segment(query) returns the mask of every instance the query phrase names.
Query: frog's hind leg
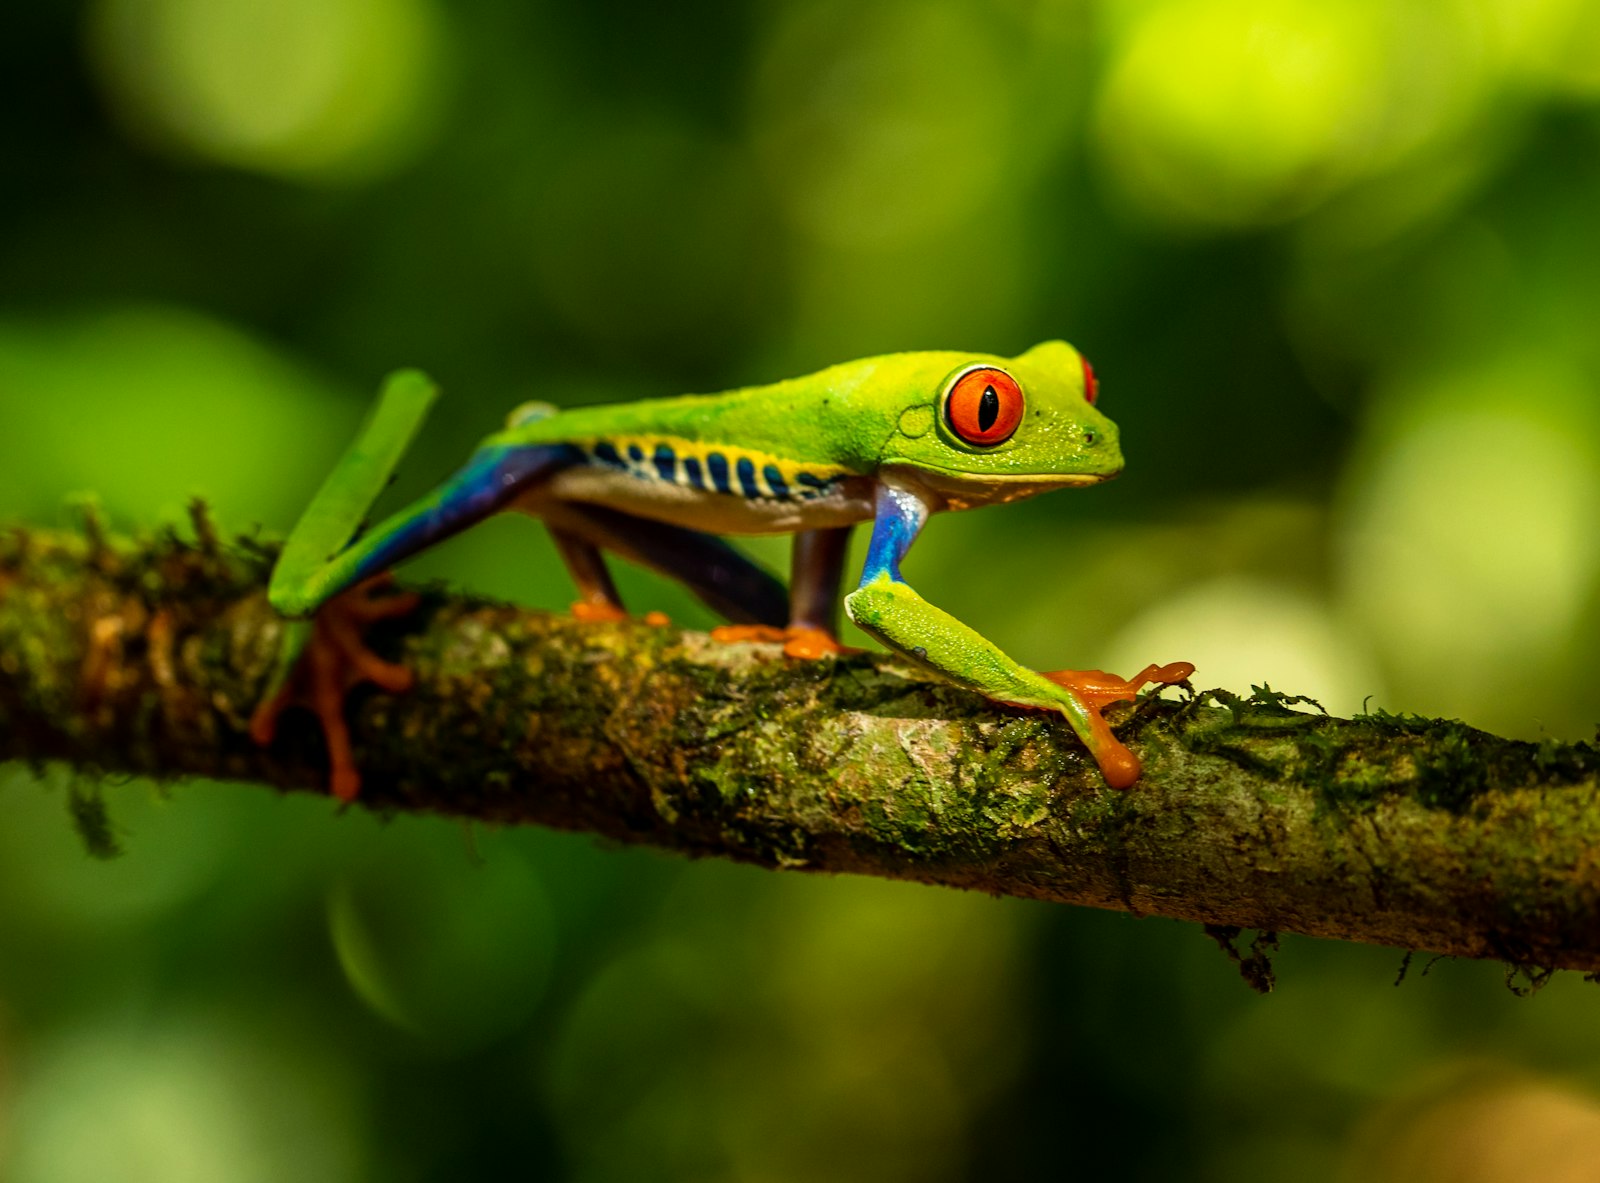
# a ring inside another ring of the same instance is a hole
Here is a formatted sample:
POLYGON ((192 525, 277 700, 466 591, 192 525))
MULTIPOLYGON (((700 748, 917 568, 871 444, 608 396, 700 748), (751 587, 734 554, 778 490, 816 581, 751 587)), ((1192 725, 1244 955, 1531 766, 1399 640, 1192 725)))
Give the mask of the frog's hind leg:
MULTIPOLYGON (((717 536, 596 505, 550 499, 531 504, 526 508, 547 523, 584 601, 599 604, 591 618, 608 619, 610 606, 621 612, 621 604, 599 551, 606 550, 684 584, 693 594, 719 615, 737 622, 781 627, 789 617, 789 596, 782 582, 717 536)), ((588 609, 575 614, 588 616, 588 609)))
POLYGON ((352 754, 350 735, 343 711, 344 699, 352 688, 366 681, 391 694, 408 690, 415 680, 409 667, 381 659, 367 645, 363 635, 368 624, 409 614, 420 600, 415 593, 384 594, 392 579, 383 574, 336 595, 312 621, 287 621, 284 670, 252 714, 249 727, 251 738, 262 747, 272 744, 282 712, 292 706, 306 706, 319 718, 329 756, 331 792, 341 800, 352 800, 359 792, 360 776, 352 754))
POLYGON ((726 626, 713 630, 713 638, 726 642, 762 641, 783 644, 787 656, 812 659, 847 651, 838 642, 838 623, 843 570, 849 542, 850 526, 801 531, 794 535, 789 619, 785 628, 754 626, 726 626))
POLYGON ((344 589, 385 572, 398 563, 504 509, 582 457, 569 445, 485 445, 435 491, 402 509, 358 537, 315 570, 291 582, 273 575, 272 602, 282 615, 302 616, 344 589))
MULTIPOLYGON (((275 681, 251 717, 250 734, 260 746, 271 744, 282 711, 300 705, 315 713, 328 745, 333 793, 343 800, 355 798, 361 784, 342 710, 349 690, 366 681, 393 693, 411 684, 410 670, 376 657, 364 641, 365 628, 375 621, 407 614, 418 601, 414 595, 373 595, 392 565, 508 506, 510 502, 574 462, 573 450, 559 446, 512 446, 488 443, 436 492, 392 515, 331 557, 315 565, 309 536, 292 537, 284 552, 296 560, 275 570, 270 596, 275 607, 286 616, 316 613, 313 623, 293 622, 275 681)), ((306 518, 315 523, 324 546, 336 537, 334 514, 318 496, 306 518)), ((365 507, 343 492, 345 504, 335 507, 338 515, 360 514, 365 507)), ((365 464, 362 439, 352 450, 355 464, 365 464)))
POLYGON ((580 596, 572 605, 571 612, 576 619, 587 621, 621 621, 629 618, 599 547, 579 533, 547 523, 552 538, 580 596))
POLYGON ((843 526, 799 532, 794 537, 791 585, 792 606, 785 652, 793 657, 817 657, 845 652, 838 639, 842 581, 852 527, 843 526))

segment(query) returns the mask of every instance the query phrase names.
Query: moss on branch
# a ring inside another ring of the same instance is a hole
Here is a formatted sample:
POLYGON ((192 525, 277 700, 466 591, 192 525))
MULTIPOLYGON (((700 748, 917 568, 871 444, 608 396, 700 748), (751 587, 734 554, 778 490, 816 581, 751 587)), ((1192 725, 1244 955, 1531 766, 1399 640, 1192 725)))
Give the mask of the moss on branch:
MULTIPOLYGON (((870 874, 1197 921, 1219 930, 1289 931, 1540 966, 1600 970, 1600 753, 1592 744, 1508 741, 1453 722, 1384 715, 1339 719, 1269 691, 1245 699, 1219 692, 1112 709, 1111 718, 1146 766, 1131 792, 1109 791, 1065 722, 987 702, 879 654, 791 663, 772 646, 722 646, 695 632, 588 623, 430 591, 420 611, 378 641, 417 670, 417 689, 400 697, 357 693, 350 706, 367 807, 546 825, 774 867, 870 874)), ((197 514, 197 543, 168 536, 138 544, 20 529, 0 537, 0 758, 68 762, 78 768, 168 778, 201 776, 321 792, 326 774, 320 739, 309 719, 289 715, 271 751, 257 750, 244 728, 268 675, 281 628, 262 592, 270 551, 220 542, 197 514)))

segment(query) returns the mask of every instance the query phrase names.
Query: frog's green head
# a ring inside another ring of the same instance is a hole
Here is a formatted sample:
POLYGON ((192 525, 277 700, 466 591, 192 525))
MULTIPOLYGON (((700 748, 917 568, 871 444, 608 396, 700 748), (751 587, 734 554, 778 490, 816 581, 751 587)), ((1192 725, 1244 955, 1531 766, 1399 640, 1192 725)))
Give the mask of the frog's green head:
POLYGON ((955 508, 1011 500, 1058 487, 1093 483, 1116 476, 1124 465, 1116 426, 1095 408, 1096 384, 1092 368, 1071 345, 1051 340, 1013 359, 955 354, 911 355, 927 358, 923 390, 932 377, 932 402, 923 396, 902 411, 895 431, 884 445, 880 463, 882 468, 908 470, 955 508))

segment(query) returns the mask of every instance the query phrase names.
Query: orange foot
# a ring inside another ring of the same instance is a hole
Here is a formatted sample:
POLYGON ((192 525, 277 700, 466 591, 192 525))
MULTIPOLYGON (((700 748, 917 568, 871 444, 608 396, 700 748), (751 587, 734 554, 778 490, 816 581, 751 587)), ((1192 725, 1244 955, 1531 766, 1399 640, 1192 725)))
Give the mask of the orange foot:
POLYGON ((724 643, 781 643, 786 656, 802 659, 816 659, 826 656, 835 656, 854 652, 824 630, 806 626, 783 628, 760 625, 729 625, 713 628, 710 634, 714 640, 724 643))
MULTIPOLYGON (((577 601, 572 604, 570 610, 574 619, 585 622, 619 623, 629 621, 631 618, 624 608, 601 601, 577 601)), ((641 618, 643 623, 651 627, 666 627, 670 625, 670 618, 664 613, 657 611, 649 611, 641 618)))
POLYGON ((314 618, 313 635, 291 673, 277 693, 257 707, 250 722, 250 736, 260 746, 271 744, 282 711, 294 706, 306 706, 317 716, 326 738, 331 766, 330 786, 334 795, 344 802, 356 798, 361 782, 351 751, 349 731, 343 713, 343 702, 350 689, 363 682, 371 682, 393 694, 409 689, 414 681, 411 669, 379 659, 365 644, 361 634, 371 622, 406 615, 415 609, 420 597, 413 593, 377 595, 393 582, 390 576, 382 575, 356 585, 325 603, 314 618))
POLYGON ((1140 776, 1141 766, 1136 756, 1116 738, 1101 714, 1102 709, 1113 702, 1132 700, 1143 685, 1174 685, 1194 674, 1194 665, 1186 662, 1176 662, 1165 666, 1149 665, 1131 680, 1124 680, 1100 670, 1040 672, 1042 676, 1068 690, 1086 710, 1091 736, 1089 747, 1109 785, 1120 790, 1131 787, 1140 776))

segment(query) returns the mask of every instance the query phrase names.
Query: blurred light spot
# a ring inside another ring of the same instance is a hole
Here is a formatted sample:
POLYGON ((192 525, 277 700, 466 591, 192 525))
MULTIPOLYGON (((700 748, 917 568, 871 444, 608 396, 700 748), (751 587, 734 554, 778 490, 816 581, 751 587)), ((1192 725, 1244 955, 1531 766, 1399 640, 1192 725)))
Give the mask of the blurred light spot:
POLYGON ((354 992, 376 1013, 393 1024, 414 1031, 417 1026, 390 980, 384 960, 370 927, 360 913, 348 884, 339 884, 329 893, 328 918, 330 935, 340 967, 354 992))
POLYGON ((226 524, 290 523, 327 469, 351 426, 355 408, 340 405, 330 388, 273 350, 230 325, 189 311, 158 306, 46 321, 0 322, 0 473, 0 509, 51 519, 68 494, 92 490, 112 515, 149 519, 161 510, 178 511, 191 496, 205 496, 226 524))
POLYGON ((861 247, 925 238, 949 228, 978 209, 998 191, 1017 184, 1013 158, 1018 70, 995 40, 993 19, 952 0, 862 5, 833 0, 818 0, 791 8, 780 18, 760 58, 753 102, 754 136, 773 190, 799 227, 825 242, 861 247))
POLYGON ((1314 204, 1348 175, 1378 114, 1382 93, 1381 32, 1368 9, 1345 3, 1315 3, 1308 0, 1177 0, 1152 6, 1119 47, 1099 98, 1098 129, 1102 152, 1129 193, 1158 212, 1198 221, 1241 225, 1291 216, 1314 204))
POLYGON ((681 877, 661 912, 651 944, 626 953, 594 977, 568 1014, 545 1064, 552 1105, 578 1177, 588 1179, 683 1178, 874 1181, 964 1178, 969 1132, 987 1104, 1014 1078, 1024 1033, 1018 1028, 1015 909, 988 899, 864 879, 756 878, 748 868, 709 868, 681 877))
POLYGON ((1492 44, 1513 72, 1520 75, 1525 83, 1588 98, 1600 93, 1600 8, 1590 0, 1478 0, 1492 44))
POLYGON ((1511 726, 1507 712, 1525 720, 1554 707, 1563 691, 1545 672, 1557 658, 1594 586, 1600 563, 1600 465, 1584 400, 1594 397, 1580 382, 1534 362, 1487 367, 1418 388, 1392 390, 1378 401, 1366 462, 1353 466, 1348 490, 1351 507, 1343 544, 1344 578, 1349 600, 1380 647, 1380 656, 1421 701, 1414 709, 1456 714, 1489 726, 1511 726))
POLYGON ((98 1027, 74 1032, 39 1049, 19 1082, 12 1143, 0 1172, 10 1183, 210 1183, 273 1183, 283 1179, 348 1180, 363 1178, 350 1120, 347 1080, 329 1064, 313 1062, 279 1040, 270 1045, 236 1027, 166 1026, 154 1028, 98 1027))
POLYGON ((546 893, 530 865, 504 846, 479 865, 470 864, 464 852, 448 845, 429 856, 433 848, 385 848, 393 856, 334 889, 329 900, 329 931, 336 955, 354 992, 380 1016, 431 1041, 455 1048, 477 1045, 508 1032, 527 1019, 543 998, 553 960, 554 924, 546 893))
POLYGON ((1596 550, 1594 484, 1586 455, 1572 440, 1507 408, 1504 413, 1463 415, 1431 421, 1392 442, 1377 462, 1352 541, 1352 562, 1362 566, 1355 585, 1375 587, 1392 635, 1409 637, 1413 646, 1436 646, 1434 656, 1513 651, 1547 644, 1569 626, 1594 569, 1596 550))
POLYGON ((1547 1183, 1592 1183, 1600 1174, 1600 1104, 1594 1096, 1562 1084, 1526 1076, 1505 1064, 1486 1064, 1457 1070, 1411 1096, 1400 1098, 1377 1112, 1359 1132, 1340 1178, 1365 1183, 1521 1183, 1527 1179, 1547 1183))
POLYGON ((1196 667, 1194 684, 1248 694, 1252 685, 1268 684, 1276 691, 1312 696, 1332 713, 1343 714, 1360 709, 1364 699, 1381 690, 1377 670, 1321 604, 1300 592, 1263 580, 1228 575, 1183 591, 1149 608, 1117 634, 1109 649, 1106 667, 1127 677, 1150 662, 1191 661, 1196 667))
POLYGON ((1403 9, 1369 0, 1170 0, 1139 7, 1120 31, 1098 102, 1096 121, 1101 154, 1128 195, 1151 213, 1182 223, 1234 228, 1283 220, 1310 209, 1365 171, 1386 166, 1465 121, 1481 104, 1486 83, 1478 30, 1459 11, 1420 6, 1403 9))
POLYGON ((364 180, 393 168, 415 153, 433 126, 439 101, 443 23, 431 0, 100 0, 91 17, 91 39, 102 78, 126 122, 160 141, 224 164, 299 180, 364 180))
POLYGON ((749 954, 770 975, 769 1000, 785 1046, 795 1048, 795 1075, 776 1095, 754 1100, 761 1078, 757 1064, 745 1064, 746 1098, 724 1113, 723 1130, 742 1178, 789 1179, 923 1180, 966 1177, 969 1132, 983 1106, 1014 1080, 1025 1035, 1006 1003, 1019 979, 1017 910, 1003 902, 904 884, 849 877, 832 880, 821 894, 806 880, 783 881, 759 902, 749 954), (769 935, 785 934, 775 947, 769 935))

